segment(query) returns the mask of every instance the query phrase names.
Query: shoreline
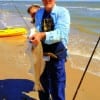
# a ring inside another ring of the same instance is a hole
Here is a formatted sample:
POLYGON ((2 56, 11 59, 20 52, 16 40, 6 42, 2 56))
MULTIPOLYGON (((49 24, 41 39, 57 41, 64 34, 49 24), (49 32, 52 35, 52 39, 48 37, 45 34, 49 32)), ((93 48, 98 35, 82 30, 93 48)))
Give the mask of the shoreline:
MULTIPOLYGON (((71 54, 70 55, 68 59, 70 62, 70 67, 74 69, 81 70, 79 71, 84 71, 90 58, 90 57, 83 56, 79 55, 75 55, 71 54)), ((99 59, 96 59, 93 57, 88 68, 87 72, 93 75, 100 77, 100 69, 99 65, 100 61, 99 59)))

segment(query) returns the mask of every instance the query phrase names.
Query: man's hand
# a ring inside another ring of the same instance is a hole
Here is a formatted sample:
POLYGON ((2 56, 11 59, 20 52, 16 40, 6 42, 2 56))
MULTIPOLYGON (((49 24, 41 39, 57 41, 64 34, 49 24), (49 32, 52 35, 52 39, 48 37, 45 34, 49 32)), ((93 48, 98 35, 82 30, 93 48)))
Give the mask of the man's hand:
POLYGON ((29 40, 36 46, 38 45, 41 40, 45 39, 45 35, 46 36, 44 32, 40 32, 33 34, 30 38, 29 36, 29 40))

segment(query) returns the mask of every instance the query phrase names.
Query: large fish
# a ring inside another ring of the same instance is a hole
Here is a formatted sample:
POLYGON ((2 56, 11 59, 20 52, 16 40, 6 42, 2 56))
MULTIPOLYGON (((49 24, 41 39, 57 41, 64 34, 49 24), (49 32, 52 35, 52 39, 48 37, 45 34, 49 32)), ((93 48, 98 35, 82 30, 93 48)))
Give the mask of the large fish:
MULTIPOLYGON (((43 58, 43 54, 41 42, 36 46, 33 45, 35 44, 32 44, 28 39, 27 44, 28 47, 27 48, 27 53, 30 59, 31 67, 29 71, 29 73, 32 73, 34 77, 35 86, 34 89, 37 90, 43 90, 43 89, 40 82, 40 77, 43 72, 45 67, 45 63, 43 58)), ((36 33, 36 29, 34 28, 32 28, 29 35, 30 36, 35 33, 36 33)))

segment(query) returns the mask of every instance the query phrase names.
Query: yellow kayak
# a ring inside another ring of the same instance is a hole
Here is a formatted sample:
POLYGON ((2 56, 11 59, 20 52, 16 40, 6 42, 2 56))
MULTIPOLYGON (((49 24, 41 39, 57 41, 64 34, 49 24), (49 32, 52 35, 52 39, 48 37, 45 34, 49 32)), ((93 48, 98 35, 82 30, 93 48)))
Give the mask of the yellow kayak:
POLYGON ((0 30, 0 37, 11 36, 23 35, 27 33, 27 32, 26 28, 22 27, 7 27, 9 28, 1 29, 0 30))

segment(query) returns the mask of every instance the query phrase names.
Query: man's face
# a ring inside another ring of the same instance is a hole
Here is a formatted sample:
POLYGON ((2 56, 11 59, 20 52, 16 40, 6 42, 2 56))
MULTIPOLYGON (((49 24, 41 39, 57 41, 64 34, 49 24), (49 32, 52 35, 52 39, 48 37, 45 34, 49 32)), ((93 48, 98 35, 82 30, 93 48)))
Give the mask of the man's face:
POLYGON ((52 9, 55 4, 55 0, 42 0, 42 1, 44 5, 47 10, 52 9))
POLYGON ((33 7, 30 9, 30 13, 29 13, 32 18, 34 18, 36 13, 37 12, 39 8, 33 7))

